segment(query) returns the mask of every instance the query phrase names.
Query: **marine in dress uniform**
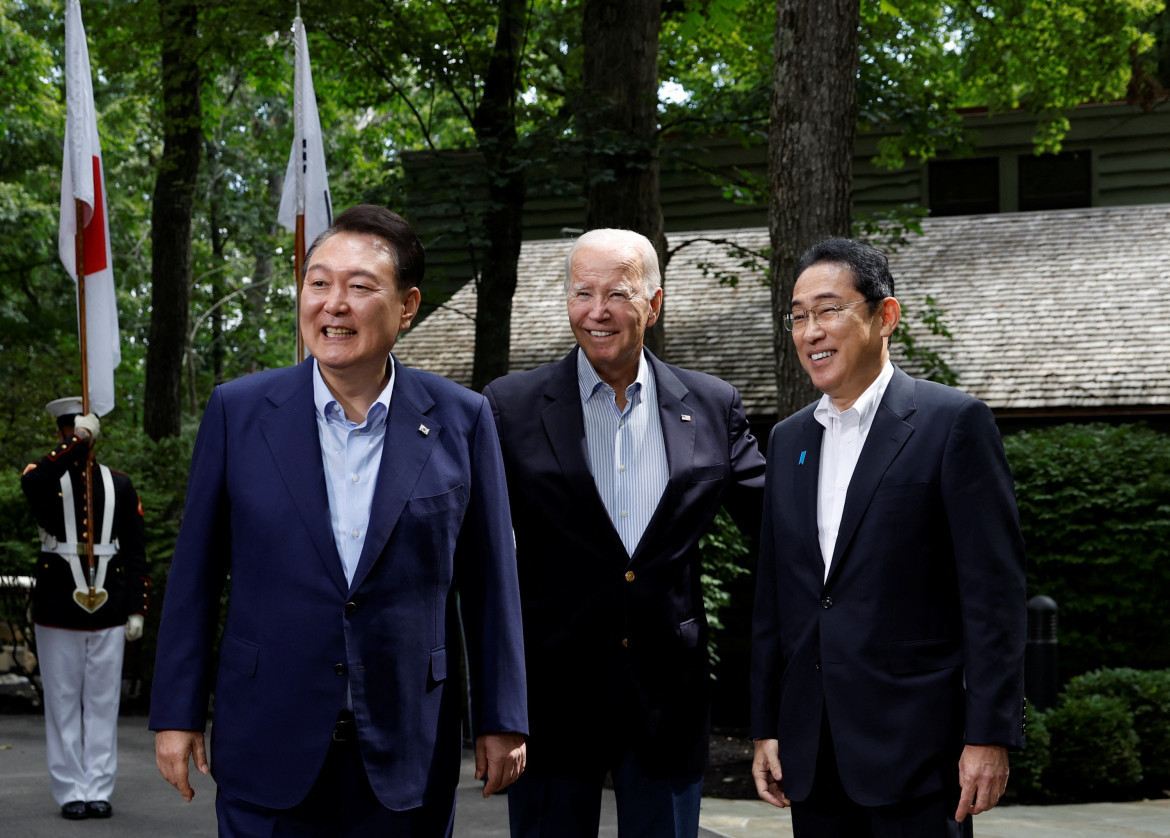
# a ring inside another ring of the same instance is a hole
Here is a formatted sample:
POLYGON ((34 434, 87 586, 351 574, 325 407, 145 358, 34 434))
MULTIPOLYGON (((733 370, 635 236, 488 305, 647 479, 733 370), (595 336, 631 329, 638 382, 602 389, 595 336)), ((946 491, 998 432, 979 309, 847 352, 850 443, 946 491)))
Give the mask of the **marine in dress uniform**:
POLYGON ((117 727, 124 643, 141 637, 149 590, 145 557, 142 507, 129 477, 97 463, 90 454, 100 432, 97 416, 81 414, 81 399, 69 398, 52 401, 45 408, 57 418, 59 444, 36 463, 26 466, 20 482, 40 531, 42 546, 37 562, 32 608, 45 704, 47 752, 52 793, 66 819, 103 818, 113 814, 108 800, 114 788, 117 757, 117 727), (85 468, 91 471, 92 504, 87 504, 85 468), (92 529, 93 555, 91 559, 87 542, 92 529))

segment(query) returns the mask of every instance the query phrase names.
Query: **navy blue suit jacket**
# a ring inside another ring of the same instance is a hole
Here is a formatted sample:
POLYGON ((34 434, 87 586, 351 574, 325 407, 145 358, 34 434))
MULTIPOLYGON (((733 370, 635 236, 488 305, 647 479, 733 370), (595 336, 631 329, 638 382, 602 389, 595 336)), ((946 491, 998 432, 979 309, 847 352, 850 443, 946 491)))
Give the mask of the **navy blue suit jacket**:
POLYGON ((320 771, 349 683, 361 749, 372 787, 385 807, 409 809, 450 793, 457 783, 461 746, 456 588, 466 632, 475 734, 527 731, 519 598, 506 488, 495 426, 483 397, 439 377, 398 365, 368 533, 352 585, 347 585, 331 529, 321 451, 313 405, 312 360, 295 367, 256 374, 217 387, 206 406, 192 461, 186 509, 166 589, 150 718, 151 729, 203 730, 213 684, 216 702, 210 755, 216 782, 233 796, 268 807, 289 808, 304 798, 320 771), (213 663, 221 592, 230 573, 230 589, 218 663, 213 663))
POLYGON ((1012 481, 997 428, 988 406, 954 389, 912 378, 896 368, 875 417, 850 483, 827 581, 818 536, 817 502, 823 428, 813 417, 813 404, 774 427, 770 442, 753 633, 752 737, 778 739, 786 794, 793 800, 805 800, 811 788, 823 709, 827 710, 844 787, 854 801, 868 807, 902 802, 942 789, 958 788, 957 759, 964 744, 1023 746, 1022 668, 1025 638, 1025 578, 1024 553, 1012 481))
POLYGON ((563 360, 496 380, 485 391, 499 427, 515 527, 526 644, 531 734, 527 770, 539 775, 594 774, 618 753, 631 745, 644 770, 653 775, 679 775, 701 770, 707 758, 709 703, 708 632, 702 597, 699 540, 724 502, 745 528, 756 526, 760 516, 764 463, 735 388, 718 378, 664 364, 646 352, 657 382, 658 406, 669 472, 667 488, 633 555, 629 556, 603 505, 590 470, 574 348, 563 360))

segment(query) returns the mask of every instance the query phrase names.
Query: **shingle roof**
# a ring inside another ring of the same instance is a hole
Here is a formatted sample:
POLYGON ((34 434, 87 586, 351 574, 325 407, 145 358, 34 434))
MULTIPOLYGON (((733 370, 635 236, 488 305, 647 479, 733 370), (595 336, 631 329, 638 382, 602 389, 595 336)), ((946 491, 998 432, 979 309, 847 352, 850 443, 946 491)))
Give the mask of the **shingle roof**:
MULTIPOLYGON (((958 375, 959 386, 1001 411, 1058 411, 1070 409, 1170 408, 1170 204, 925 219, 922 234, 890 256, 903 313, 921 344, 934 348, 958 375), (941 310, 953 340, 931 336, 918 317, 928 295, 941 310)), ((775 414, 770 298, 759 269, 741 267, 744 258, 712 240, 730 240, 757 252, 769 246, 765 228, 669 235, 670 248, 697 238, 673 257, 665 275, 666 358, 677 365, 707 371, 738 386, 750 416, 775 414), (736 287, 719 284, 719 272, 739 275, 736 287)), ((562 293, 563 261, 571 241, 564 239, 524 243, 512 316, 511 370, 527 369, 557 359, 573 346, 562 293)), ((468 285, 399 342, 396 353, 406 364, 440 373, 463 384, 470 384, 475 306, 474 282, 468 285)))

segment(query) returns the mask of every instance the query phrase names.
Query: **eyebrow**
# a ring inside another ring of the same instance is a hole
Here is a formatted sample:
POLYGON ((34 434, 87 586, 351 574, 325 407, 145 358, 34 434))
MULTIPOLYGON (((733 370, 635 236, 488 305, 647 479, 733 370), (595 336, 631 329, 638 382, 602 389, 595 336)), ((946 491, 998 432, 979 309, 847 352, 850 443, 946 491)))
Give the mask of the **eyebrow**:
MULTIPOLYGON (((823 292, 813 297, 814 303, 818 301, 826 301, 843 299, 842 295, 832 292, 823 292)), ((808 308, 798 300, 793 298, 790 303, 790 307, 796 308, 797 307, 808 308)))

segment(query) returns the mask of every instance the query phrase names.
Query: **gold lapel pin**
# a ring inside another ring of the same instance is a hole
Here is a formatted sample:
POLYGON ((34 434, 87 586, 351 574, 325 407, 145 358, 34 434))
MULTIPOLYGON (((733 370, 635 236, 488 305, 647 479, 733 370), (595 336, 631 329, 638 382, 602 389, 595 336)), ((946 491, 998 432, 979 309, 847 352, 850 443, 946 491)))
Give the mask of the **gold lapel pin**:
POLYGON ((429 435, 430 431, 428 427, 423 424, 420 424, 417 430, 425 436, 429 435))

